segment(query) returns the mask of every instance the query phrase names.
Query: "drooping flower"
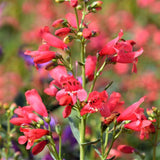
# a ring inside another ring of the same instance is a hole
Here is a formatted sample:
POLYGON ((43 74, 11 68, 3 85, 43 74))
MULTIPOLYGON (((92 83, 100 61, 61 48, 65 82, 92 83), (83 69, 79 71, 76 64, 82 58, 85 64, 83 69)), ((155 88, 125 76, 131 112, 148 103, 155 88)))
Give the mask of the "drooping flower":
POLYGON ((65 28, 61 28, 55 31, 55 35, 58 36, 64 36, 71 32, 71 29, 67 27, 63 27, 65 28))
POLYGON ((117 119, 118 123, 119 122, 126 120, 129 120, 130 122, 124 125, 125 128, 140 132, 140 139, 144 139, 144 138, 148 139, 149 137, 149 133, 154 132, 155 132, 155 129, 153 125, 151 120, 148 120, 144 113, 144 109, 143 108, 139 108, 140 104, 143 103, 145 97, 142 97, 139 101, 133 104, 125 110, 121 114, 117 119))
POLYGON ((123 35, 123 31, 121 30, 116 38, 106 44, 99 52, 99 53, 101 56, 108 55, 112 55, 116 53, 115 47, 116 43, 120 40, 123 35))
POLYGON ((36 112, 42 116, 45 117, 49 116, 48 115, 45 105, 43 103, 41 98, 38 93, 35 89, 31 89, 33 90, 27 90, 29 91, 25 92, 26 99, 29 105, 30 104, 31 106, 34 110, 36 112))
POLYGON ((44 140, 35 145, 32 149, 32 154, 35 155, 36 155, 42 151, 47 144, 47 140, 44 140))
POLYGON ((41 30, 41 35, 42 39, 44 39, 47 43, 49 45, 53 47, 62 49, 63 50, 69 47, 61 40, 54 36, 50 33, 49 28, 50 27, 46 26, 42 29, 41 30))
POLYGON ((24 54, 26 55, 30 55, 34 60, 34 62, 36 65, 39 64, 47 62, 55 58, 56 57, 56 53, 52 51, 49 51, 49 47, 51 47, 47 44, 42 44, 44 45, 41 45, 37 51, 31 51, 27 50, 24 54))
POLYGON ((135 150, 136 149, 132 147, 127 145, 120 145, 116 148, 123 153, 130 154, 134 152, 135 150))
POLYGON ((18 115, 18 117, 14 117, 10 120, 10 124, 11 123, 15 125, 18 125, 19 126, 23 124, 29 124, 33 121, 37 122, 41 119, 34 113, 32 112, 34 111, 33 108, 30 106, 25 106, 23 107, 19 107, 14 110, 14 113, 18 115))
POLYGON ((28 141, 26 148, 27 150, 31 148, 33 145, 35 141, 36 140, 37 140, 44 136, 49 134, 49 131, 44 129, 38 129, 22 128, 21 126, 20 131, 24 133, 24 136, 20 136, 18 139, 18 143, 20 144, 24 144, 28 141))
POLYGON ((144 102, 145 97, 142 97, 141 99, 133 104, 123 111, 117 119, 117 122, 120 122, 126 120, 135 120, 136 118, 135 112, 139 107, 141 104, 142 103, 144 102))
POLYGON ((62 27, 63 25, 64 20, 62 19, 58 19, 56 20, 52 23, 52 27, 58 28, 56 27, 62 27))

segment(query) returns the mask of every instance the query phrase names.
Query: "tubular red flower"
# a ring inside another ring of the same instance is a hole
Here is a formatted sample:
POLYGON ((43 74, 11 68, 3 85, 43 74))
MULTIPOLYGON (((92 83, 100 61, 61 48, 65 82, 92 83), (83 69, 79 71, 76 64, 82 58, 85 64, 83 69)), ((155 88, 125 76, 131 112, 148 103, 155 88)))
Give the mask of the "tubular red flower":
POLYGON ((141 99, 130 106, 123 112, 121 114, 117 119, 118 122, 125 120, 131 120, 135 119, 135 115, 134 112, 138 109, 142 102, 143 104, 145 97, 145 96, 141 98, 141 99))
POLYGON ((47 143, 47 140, 43 140, 45 141, 42 141, 35 145, 32 149, 32 153, 33 155, 37 155, 39 153, 43 150, 47 143))
POLYGON ((61 28, 55 31, 55 35, 58 36, 64 36, 68 34, 71 30, 70 28, 64 27, 66 28, 61 28))
POLYGON ((14 113, 18 115, 18 117, 15 117, 10 120, 10 124, 11 123, 15 125, 19 126, 23 124, 30 124, 32 121, 39 122, 37 121, 41 119, 34 113, 32 112, 34 111, 32 107, 30 106, 25 106, 23 107, 19 107, 15 109, 14 113))
POLYGON ((133 153, 135 150, 136 149, 132 147, 127 145, 119 145, 117 148, 118 150, 124 153, 129 154, 133 153))
POLYGON ((51 34, 49 30, 49 28, 50 27, 46 26, 42 29, 41 30, 41 37, 51 46, 56 47, 54 48, 59 48, 64 50, 65 49, 69 47, 59 39, 51 34))
POLYGON ((45 105, 43 103, 41 98, 38 93, 35 89, 31 89, 33 90, 27 90, 29 91, 25 92, 26 99, 27 101, 31 106, 34 110, 36 112, 42 116, 45 117, 49 116, 48 115, 45 105))
POLYGON ((62 27, 63 25, 64 20, 62 19, 57 19, 59 20, 55 20, 52 24, 52 27, 58 28, 56 27, 62 27))
POLYGON ((109 42, 100 50, 99 54, 102 56, 107 55, 111 55, 116 53, 115 48, 114 48, 116 44, 121 38, 123 35, 123 30, 121 30, 116 38, 109 42))
POLYGON ((18 139, 18 143, 21 144, 23 144, 27 142, 28 141, 26 148, 27 150, 31 148, 33 145, 35 141, 36 140, 44 136, 44 135, 48 135, 49 133, 49 131, 44 129, 36 129, 24 128, 20 128, 20 131, 24 133, 24 136, 20 136, 18 139))

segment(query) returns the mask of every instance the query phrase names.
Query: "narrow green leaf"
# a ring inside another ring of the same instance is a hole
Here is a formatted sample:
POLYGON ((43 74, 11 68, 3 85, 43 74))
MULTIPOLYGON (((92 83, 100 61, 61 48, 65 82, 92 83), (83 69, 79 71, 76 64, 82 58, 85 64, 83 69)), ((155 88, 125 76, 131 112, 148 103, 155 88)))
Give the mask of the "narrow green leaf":
POLYGON ((100 157, 101 159, 102 157, 102 156, 99 150, 93 145, 94 150, 95 150, 100 157))
POLYGON ((81 143, 81 145, 92 145, 97 143, 101 140, 99 139, 97 139, 97 140, 89 142, 81 143))
POLYGON ((111 81, 105 88, 104 90, 107 90, 113 83, 113 81, 111 81))
POLYGON ((76 127, 74 122, 72 118, 70 117, 67 119, 69 120, 69 124, 71 128, 73 135, 77 141, 79 144, 80 142, 80 134, 78 128, 76 127))

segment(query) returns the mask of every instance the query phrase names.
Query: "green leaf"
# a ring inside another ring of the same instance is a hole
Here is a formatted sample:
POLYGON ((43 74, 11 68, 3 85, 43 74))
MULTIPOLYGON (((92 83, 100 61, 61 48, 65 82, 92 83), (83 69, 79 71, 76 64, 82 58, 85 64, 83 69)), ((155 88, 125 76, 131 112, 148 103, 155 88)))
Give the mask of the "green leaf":
POLYGON ((104 90, 107 90, 113 83, 113 81, 111 81, 105 88, 104 90))
POLYGON ((69 120, 69 124, 71 128, 73 135, 77 141, 79 144, 80 142, 80 134, 78 128, 76 127, 74 122, 72 118, 70 117, 67 119, 69 120))
POLYGON ((85 146, 86 145, 92 145, 98 143, 100 140, 101 139, 97 139, 97 140, 89 142, 82 143, 80 144, 85 146))
POLYGON ((93 145, 94 150, 96 151, 100 158, 102 158, 102 156, 99 150, 93 145))

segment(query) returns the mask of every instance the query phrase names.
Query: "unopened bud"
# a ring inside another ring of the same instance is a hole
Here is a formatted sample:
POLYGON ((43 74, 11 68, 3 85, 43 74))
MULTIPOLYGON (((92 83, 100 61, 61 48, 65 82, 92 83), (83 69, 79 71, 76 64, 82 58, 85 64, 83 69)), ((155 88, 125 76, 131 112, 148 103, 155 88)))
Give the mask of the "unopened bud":
POLYGON ((71 42, 71 41, 75 38, 70 35, 69 35, 67 36, 63 39, 63 41, 66 45, 67 44, 71 42))
POLYGON ((5 110, 9 109, 9 104, 8 103, 4 103, 3 106, 3 107, 5 110))
POLYGON ((77 36, 82 37, 83 35, 83 33, 82 32, 78 32, 77 35, 77 36))
POLYGON ((54 1, 58 3, 62 3, 66 0, 56 0, 54 1))
POLYGON ((14 111, 17 107, 16 103, 12 103, 10 107, 10 109, 12 113, 12 115, 14 111))
POLYGON ((100 8, 102 6, 103 2, 101 1, 96 1, 92 3, 91 6, 93 8, 100 8))
POLYGON ((56 133, 59 135, 63 134, 62 133, 62 129, 60 125, 58 123, 55 127, 56 133))
POLYGON ((75 8, 78 10, 82 10, 83 9, 82 5, 79 5, 75 8))
POLYGON ((51 118, 49 117, 45 117, 44 120, 49 124, 51 120, 51 118))
POLYGON ((36 125, 39 129, 41 126, 41 125, 37 123, 36 125))
POLYGON ((41 119, 39 119, 38 122, 40 125, 44 125, 44 121, 41 119))
POLYGON ((45 66, 45 69, 49 71, 51 70, 58 65, 57 60, 58 59, 53 59, 52 62, 51 62, 45 66))

